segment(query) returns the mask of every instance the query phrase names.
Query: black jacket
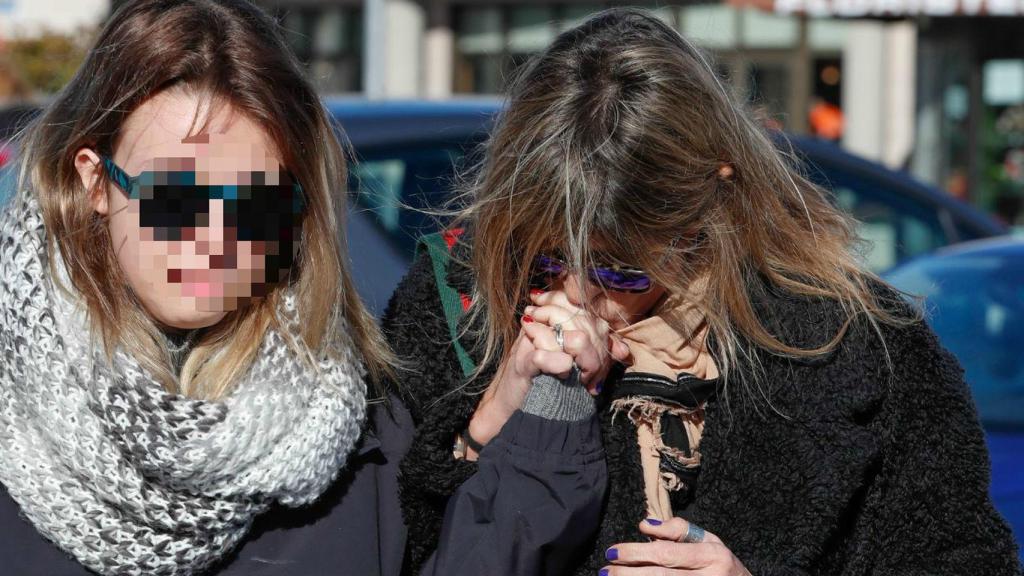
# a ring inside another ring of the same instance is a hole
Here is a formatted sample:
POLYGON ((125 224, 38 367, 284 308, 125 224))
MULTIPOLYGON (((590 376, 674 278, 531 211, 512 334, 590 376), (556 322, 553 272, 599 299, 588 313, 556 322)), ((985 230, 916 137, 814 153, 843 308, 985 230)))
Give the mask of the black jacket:
MULTIPOLYGON (((393 391, 403 396, 418 427, 417 434, 429 440, 417 444, 431 447, 429 453, 415 455, 409 461, 424 464, 401 469, 400 483, 409 496, 429 498, 436 522, 415 524, 415 529, 425 531, 413 538, 426 538, 432 545, 420 556, 406 557, 403 573, 425 576, 565 574, 572 566, 571 552, 583 549, 597 529, 608 478, 598 416, 579 422, 554 421, 518 411, 486 446, 475 463, 453 458, 452 439, 467 426, 469 413, 451 418, 433 418, 446 404, 436 404, 435 391, 474 405, 480 389, 461 386, 463 378, 440 302, 431 260, 424 251, 393 295, 383 319, 384 333, 403 365, 393 391)), ((449 276, 448 281, 460 289, 457 278, 449 276)))
MULTIPOLYGON (((703 466, 692 503, 676 507, 683 516, 719 536, 754 575, 1019 575, 1016 545, 1007 524, 994 509, 988 495, 990 468, 983 435, 960 365, 923 322, 904 328, 881 327, 885 346, 867 321, 857 320, 834 353, 812 360, 794 360, 764 353, 759 355, 761 379, 751 378, 753 362, 744 363, 731 377, 728 389, 708 405, 702 442, 703 466)), ((450 438, 474 411, 476 397, 451 392, 460 385, 458 363, 448 338, 430 268, 421 258, 392 299, 391 338, 399 354, 423 373, 408 386, 417 433, 401 469, 402 505, 410 533, 405 574, 413 574, 436 547, 443 515, 451 494, 476 471, 473 464, 450 459, 450 438)), ((578 555, 563 548, 569 570, 542 573, 592 575, 605 565, 604 550, 618 542, 645 541, 637 529, 646 509, 634 427, 627 418, 612 419, 606 403, 599 411, 611 486, 602 506, 599 530, 578 555)), ((831 302, 788 294, 765 284, 752 294, 758 314, 771 332, 789 344, 806 348, 827 343, 839 328, 839 312, 831 302)), ((899 296, 879 285, 880 294, 895 300, 899 296)), ((605 383, 605 398, 615 389, 614 379, 605 383)))

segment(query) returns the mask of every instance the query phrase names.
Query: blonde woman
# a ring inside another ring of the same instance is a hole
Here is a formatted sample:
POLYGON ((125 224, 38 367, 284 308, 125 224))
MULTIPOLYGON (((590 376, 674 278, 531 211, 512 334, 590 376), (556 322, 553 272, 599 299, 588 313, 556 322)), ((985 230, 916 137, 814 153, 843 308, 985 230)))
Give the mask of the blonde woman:
POLYGON ((0 222, 0 526, 3 574, 358 574, 395 573, 401 558, 402 530, 376 531, 378 476, 394 478, 371 435, 355 451, 367 413, 368 387, 388 370, 390 356, 374 323, 357 298, 339 246, 339 207, 346 180, 344 158, 327 115, 270 18, 243 0, 140 0, 126 3, 111 16, 79 71, 36 120, 21 141, 21 183, 0 222))
MULTIPOLYGON (((420 369, 407 383, 420 400, 412 407, 418 433, 402 466, 402 501, 409 528, 408 574, 430 566, 433 550, 522 547, 529 539, 461 540, 439 529, 446 508, 486 471, 487 457, 507 450, 509 431, 532 401, 537 372, 580 381, 595 394, 609 475, 595 525, 580 515, 575 548, 544 549, 545 563, 509 567, 505 574, 652 575, 1012 575, 1020 573, 1013 536, 988 497, 989 467, 983 437, 960 366, 898 294, 862 267, 855 251, 854 222, 831 206, 827 193, 807 181, 723 85, 702 53, 658 19, 642 11, 614 8, 560 35, 515 81, 456 226, 462 229, 444 275, 421 257, 394 296, 386 327, 396 353, 420 369), (443 319, 455 291, 468 306, 452 331, 443 319), (476 447, 460 456, 449 454, 452 440, 476 447)), ((529 528, 554 529, 566 520, 558 506, 539 513, 523 505, 529 528)))

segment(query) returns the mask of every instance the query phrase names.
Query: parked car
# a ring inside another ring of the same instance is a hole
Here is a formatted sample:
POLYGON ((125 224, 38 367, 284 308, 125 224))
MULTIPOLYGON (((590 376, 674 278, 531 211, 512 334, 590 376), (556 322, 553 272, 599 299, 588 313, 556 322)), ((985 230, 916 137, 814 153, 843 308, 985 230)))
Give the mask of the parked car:
MULTIPOLYGON (((325 104, 351 146, 350 185, 352 196, 349 213, 348 249, 356 274, 358 289, 372 310, 380 314, 414 255, 416 238, 437 228, 438 218, 426 212, 443 206, 451 195, 455 174, 469 170, 502 105, 498 99, 472 99, 441 101, 369 101, 362 99, 328 99, 325 104)), ((880 272, 908 259, 949 244, 1007 233, 1000 223, 943 192, 883 166, 848 154, 833 144, 811 138, 779 136, 778 144, 804 161, 809 178, 833 191, 837 205, 853 214, 861 222, 860 233, 873 246, 864 256, 872 269, 880 272)), ((29 105, 0 110, 0 142, 11 136, 39 111, 29 105)), ((0 204, 13 188, 6 179, 0 183, 0 204)), ((0 168, 6 177, 11 178, 10 170, 0 168)))
POLYGON ((886 273, 884 277, 901 290, 925 297, 924 303, 928 321, 946 347, 957 356, 963 366, 985 429, 992 462, 992 494, 997 506, 1011 524, 1019 539, 1024 535, 1024 388, 1024 240, 1005 237, 959 244, 912 260, 886 273))
MULTIPOLYGON (((435 102, 368 102, 364 100, 329 100, 328 107, 349 138, 354 150, 350 181, 353 197, 348 238, 360 290, 373 310, 380 313, 412 257, 417 236, 436 229, 436 219, 416 210, 441 207, 450 196, 455 169, 469 170, 502 105, 496 99, 435 102)), ((943 192, 883 166, 848 154, 833 144, 811 138, 779 136, 778 144, 805 162, 809 178, 833 191, 837 205, 853 214, 861 222, 860 233, 873 247, 864 256, 872 269, 880 272, 908 259, 952 243, 1002 234, 1007 230, 995 220, 943 192)))

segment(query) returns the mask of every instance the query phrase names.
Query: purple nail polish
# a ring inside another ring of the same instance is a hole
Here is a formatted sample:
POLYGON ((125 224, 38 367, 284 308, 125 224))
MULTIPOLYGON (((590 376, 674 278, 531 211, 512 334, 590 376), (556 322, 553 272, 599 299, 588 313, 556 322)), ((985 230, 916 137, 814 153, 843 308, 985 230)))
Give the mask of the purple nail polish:
POLYGON ((616 548, 610 548, 606 550, 606 559, 609 561, 614 561, 618 559, 618 552, 616 548))
POLYGON ((658 526, 662 525, 662 521, 652 518, 647 518, 646 521, 649 524, 654 526, 658 526))
POLYGON ((605 568, 602 568, 599 573, 599 576, 608 576, 610 572, 609 573, 609 569, 605 568))
POLYGON ((595 387, 595 391, 597 394, 601 394, 604 385, 604 381, 603 380, 599 382, 598 382, 595 387))

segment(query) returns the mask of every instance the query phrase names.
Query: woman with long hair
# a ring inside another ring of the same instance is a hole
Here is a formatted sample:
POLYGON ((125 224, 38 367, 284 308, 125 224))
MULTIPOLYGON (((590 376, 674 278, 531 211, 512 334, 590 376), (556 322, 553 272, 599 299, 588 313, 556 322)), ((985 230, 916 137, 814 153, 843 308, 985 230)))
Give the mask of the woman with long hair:
POLYGON ((363 567, 344 540, 363 536, 367 527, 347 525, 354 509, 336 494, 341 469, 368 468, 353 454, 366 419, 368 387, 390 372, 391 356, 372 318, 359 301, 338 238, 346 174, 344 156, 327 113, 272 20, 248 2, 236 0, 142 0, 126 3, 109 18, 78 72, 20 138, 19 186, 0 223, 0 522, 4 536, 4 574, 217 574, 320 573, 346 562, 363 567))
MULTIPOLYGON (((387 388, 407 368, 396 364, 379 330, 356 295, 343 251, 346 164, 337 129, 271 19, 246 0, 132 0, 112 14, 76 75, 21 137, 17 192, 0 217, 0 523, 5 575, 314 575, 397 576, 402 570, 405 536, 398 494, 398 466, 414 430, 399 387, 387 388)), ((458 540, 485 533, 530 542, 525 546, 450 550, 433 556, 437 574, 474 575, 532 561, 535 549, 573 549, 578 539, 570 519, 593 526, 606 475, 590 398, 552 378, 542 378, 520 417, 521 426, 508 425, 508 453, 487 459, 494 482, 468 482, 444 530, 458 540), (523 498, 563 523, 541 530, 523 530, 523 498), (482 519, 478 502, 492 502, 482 519)))
MULTIPOLYGON (((394 295, 385 327, 399 357, 420 370, 408 380, 417 434, 401 469, 402 502, 409 528, 407 572, 415 575, 436 550, 460 547, 438 528, 453 496, 484 471, 477 463, 507 447, 494 445, 533 397, 538 372, 573 381, 595 393, 609 476, 596 525, 579 522, 579 547, 552 552, 563 557, 548 574, 605 575, 1018 574, 1017 545, 988 497, 989 468, 984 438, 960 367, 910 305, 861 263, 853 220, 832 206, 827 192, 811 183, 719 80, 706 57, 665 23, 642 11, 613 8, 562 34, 517 77, 448 238, 453 245, 444 275, 423 255, 394 295), (443 318, 453 291, 467 306, 451 330, 443 318), (452 455, 452 441, 473 447, 452 455)), ((513 541, 488 541, 492 547, 519 545, 513 541)))

